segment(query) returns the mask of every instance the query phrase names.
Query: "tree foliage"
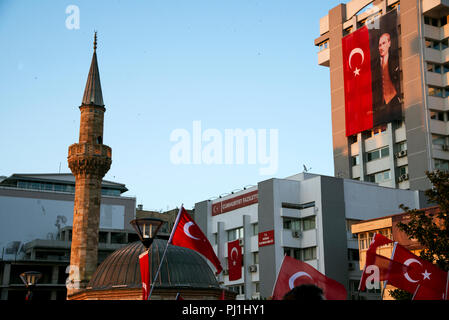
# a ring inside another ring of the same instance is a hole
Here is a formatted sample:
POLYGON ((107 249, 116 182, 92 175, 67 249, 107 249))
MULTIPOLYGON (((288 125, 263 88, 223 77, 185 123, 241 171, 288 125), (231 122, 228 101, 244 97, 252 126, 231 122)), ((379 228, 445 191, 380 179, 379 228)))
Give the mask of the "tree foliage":
MULTIPOLYGON (((449 271, 449 221, 448 217, 449 209, 449 172, 437 170, 433 172, 425 172, 428 178, 432 184, 432 188, 425 191, 428 202, 439 207, 439 211, 429 213, 422 209, 411 209, 403 205, 399 206, 404 212, 410 215, 410 221, 407 223, 398 223, 398 228, 404 232, 410 239, 414 238, 420 243, 423 248, 420 252, 420 257, 437 265, 441 270, 449 271)), ((391 296, 397 300, 411 300, 411 294, 399 289, 389 291, 391 296)))
POLYGON ((427 212, 421 209, 413 209, 411 210, 403 205, 399 206, 410 215, 410 221, 406 224, 402 223, 398 223, 399 229, 406 233, 410 239, 414 238, 421 244, 423 248, 420 252, 420 256, 424 259, 438 265, 438 267, 446 271, 449 269, 449 221, 448 217, 449 209, 449 172, 437 171, 425 173, 434 187, 424 192, 429 202, 438 206, 439 210, 435 212, 427 212))

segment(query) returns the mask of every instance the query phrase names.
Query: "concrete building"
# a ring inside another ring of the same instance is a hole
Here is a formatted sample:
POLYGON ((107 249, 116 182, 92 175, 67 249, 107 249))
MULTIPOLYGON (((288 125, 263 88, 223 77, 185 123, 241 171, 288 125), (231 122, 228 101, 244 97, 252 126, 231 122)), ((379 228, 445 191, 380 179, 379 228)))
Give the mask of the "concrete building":
MULTIPOLYGON (((0 277, 1 299, 24 299, 26 292, 24 286, 19 277, 20 272, 35 270, 43 273, 43 277, 39 283, 39 290, 35 295, 36 299, 66 299, 66 291, 67 267, 69 263, 72 234, 75 181, 73 174, 14 174, 0 181, 0 277)), ((136 198, 121 195, 128 190, 124 184, 103 180, 101 190, 100 223, 98 253, 98 263, 102 262, 109 254, 130 242, 135 242, 138 238, 128 221, 135 218, 136 198)))
POLYGON ((227 269, 227 242, 239 239, 243 248, 243 265, 242 279, 230 282, 226 270, 222 274, 220 280, 226 287, 238 293, 237 299, 267 298, 271 296, 276 277, 285 254, 307 262, 321 272, 345 285, 348 291, 349 298, 355 298, 361 273, 359 266, 358 244, 357 239, 351 232, 351 225, 362 220, 380 217, 396 212, 401 203, 411 208, 420 208, 426 205, 423 192, 387 188, 371 183, 305 173, 301 173, 284 179, 271 179, 260 182, 255 186, 221 198, 199 202, 195 206, 195 220, 208 237, 225 269, 227 269))
POLYGON ((318 65, 329 67, 335 176, 374 182, 380 185, 397 188, 425 190, 431 186, 425 175, 426 170, 449 169, 449 105, 448 101, 449 97, 449 50, 448 46, 449 26, 447 17, 449 13, 449 2, 442 0, 353 0, 330 9, 319 21, 319 35, 314 44, 319 48, 318 57, 318 65), (368 24, 392 11, 397 11, 398 21, 398 46, 400 81, 403 116, 401 120, 397 120, 380 125, 351 136, 345 135, 345 105, 344 68, 342 39, 368 24))

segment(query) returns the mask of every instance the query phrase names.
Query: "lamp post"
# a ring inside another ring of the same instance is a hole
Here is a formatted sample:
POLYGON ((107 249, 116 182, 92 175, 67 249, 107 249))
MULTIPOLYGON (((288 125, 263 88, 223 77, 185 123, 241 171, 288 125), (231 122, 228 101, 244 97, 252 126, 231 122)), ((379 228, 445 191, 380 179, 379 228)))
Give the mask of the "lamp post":
POLYGON ((154 218, 138 218, 140 219, 135 219, 130 222, 139 237, 140 240, 147 250, 150 248, 152 243, 164 221, 160 219, 154 218))
POLYGON ((149 250, 158 232, 164 221, 156 218, 141 218, 139 219, 135 219, 130 222, 139 237, 140 240, 146 249, 145 253, 139 256, 139 260, 141 271, 143 291, 143 295, 142 299, 146 300, 150 298, 152 290, 154 284, 150 283, 150 279, 151 275, 149 269, 149 250), (152 286, 150 292, 148 286, 148 285, 152 286))
POLYGON ((35 271, 28 271, 21 274, 20 275, 21 280, 23 281, 28 291, 25 299, 27 300, 31 300, 33 295, 32 291, 36 285, 37 281, 42 277, 42 273, 35 271))

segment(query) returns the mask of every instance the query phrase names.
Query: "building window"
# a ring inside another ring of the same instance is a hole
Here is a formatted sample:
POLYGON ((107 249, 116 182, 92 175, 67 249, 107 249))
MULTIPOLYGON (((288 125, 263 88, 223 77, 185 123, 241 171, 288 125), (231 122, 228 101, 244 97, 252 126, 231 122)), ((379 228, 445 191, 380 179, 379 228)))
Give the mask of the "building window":
POLYGON ((434 18, 426 16, 424 16, 424 23, 428 25, 434 26, 435 27, 439 27, 443 26, 447 24, 447 18, 446 16, 441 18, 434 18))
POLYGON ((369 245, 369 243, 367 239, 367 234, 365 233, 360 233, 359 236, 359 246, 360 250, 363 250, 368 249, 369 245))
POLYGON ((259 253, 257 252, 253 252, 252 255, 253 260, 253 264, 259 264, 259 253))
POLYGON ((311 230, 316 228, 316 222, 315 216, 312 216, 302 219, 302 230, 304 231, 311 230))
POLYGON ((243 231, 243 227, 239 227, 241 228, 231 229, 233 230, 228 230, 227 233, 228 242, 231 241, 233 241, 237 239, 243 239, 244 236, 243 231))
POLYGON ((300 226, 301 221, 300 219, 290 218, 284 218, 283 221, 283 228, 289 230, 295 231, 299 231, 301 230, 300 226))
MULTIPOLYGON (((375 233, 379 233, 388 238, 388 239, 392 239, 392 233, 391 228, 383 228, 385 229, 374 230, 369 232, 365 232, 358 234, 359 242, 359 249, 362 250, 367 250, 369 247, 373 239, 375 233)), ((385 247, 390 246, 393 244, 391 243, 379 247, 385 247)))
POLYGON ((367 162, 373 161, 381 158, 388 157, 389 155, 389 147, 387 146, 388 147, 383 147, 383 148, 371 151, 366 154, 366 158, 367 162))
POLYGON ((308 248, 302 249, 303 257, 303 261, 314 260, 316 259, 316 247, 312 247, 308 248))
POLYGON ((322 51, 329 48, 329 40, 327 40, 323 42, 318 45, 319 49, 319 51, 322 51))
POLYGON ((401 176, 407 174, 408 174, 408 165, 403 166, 399 167, 398 168, 398 172, 399 176, 401 176))
POLYGON ((253 236, 257 236, 259 232, 258 223, 255 223, 251 225, 252 227, 252 234, 253 236))
POLYGON ((406 151, 407 151, 407 142, 405 141, 401 142, 400 142, 396 144, 396 148, 397 152, 406 151))
POLYGON ((430 111, 430 118, 434 120, 445 121, 445 112, 434 111, 430 111))
POLYGON ((375 183, 381 183, 386 181, 391 180, 391 175, 390 170, 387 170, 385 171, 369 175, 367 175, 367 181, 375 183))
POLYGON ((449 161, 447 160, 438 159, 434 159, 435 169, 443 171, 449 171, 449 161))
POLYGON ((428 86, 428 95, 431 96, 435 97, 439 97, 443 98, 444 96, 444 92, 443 88, 436 87, 430 86, 428 86))
POLYGON ((355 166, 360 164, 359 155, 355 155, 357 156, 352 156, 351 158, 351 162, 352 166, 355 166))
POLYGON ((294 258, 298 260, 305 261, 312 260, 316 260, 317 256, 316 251, 316 245, 315 247, 301 248, 291 248, 285 247, 284 250, 284 255, 286 255, 294 258))
POLYGON ((359 250, 355 249, 348 249, 348 260, 351 261, 359 261, 359 250))
POLYGON ((432 135, 432 144, 435 145, 446 145, 446 138, 445 136, 437 135, 432 135))

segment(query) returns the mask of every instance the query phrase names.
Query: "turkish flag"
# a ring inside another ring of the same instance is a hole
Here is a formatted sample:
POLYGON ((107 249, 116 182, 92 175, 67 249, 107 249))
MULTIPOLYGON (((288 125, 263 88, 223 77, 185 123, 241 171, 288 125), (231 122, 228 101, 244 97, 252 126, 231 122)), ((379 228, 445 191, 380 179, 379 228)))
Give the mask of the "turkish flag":
POLYGON ((374 251, 367 250, 366 255, 366 262, 364 270, 360 281, 359 288, 360 291, 364 291, 368 282, 371 283, 373 280, 378 282, 383 281, 388 281, 394 286, 399 287, 403 286, 401 281, 405 272, 407 272, 407 267, 400 263, 378 254, 374 251))
POLYGON ((177 218, 169 243, 174 244, 172 245, 188 248, 194 250, 201 254, 213 264, 217 270, 216 273, 218 274, 222 271, 222 267, 210 243, 207 238, 185 209, 182 206, 177 218))
POLYGON ((386 237, 379 233, 375 233, 377 234, 374 234, 373 239, 368 250, 371 252, 376 252, 377 248, 379 247, 393 242, 392 240, 386 237))
POLYGON ((366 271, 368 266, 374 265, 385 266, 386 269, 381 269, 381 275, 382 279, 379 279, 379 281, 383 281, 389 276, 387 272, 390 265, 390 259, 386 260, 383 260, 383 257, 376 254, 377 248, 379 247, 393 242, 393 241, 379 233, 373 235, 373 239, 366 253, 366 260, 364 269, 361 278, 359 285, 359 290, 365 290, 366 282, 367 278, 372 274, 370 268, 368 268, 369 272, 366 271))
POLYGON ((343 285, 336 281, 327 277, 305 262, 286 256, 285 256, 274 287, 273 296, 273 300, 282 300, 285 294, 295 287, 304 284, 314 284, 322 289, 326 300, 347 300, 347 293, 345 288, 343 285))
POLYGON ((343 64, 344 82, 345 104, 346 136, 350 136, 369 129, 373 128, 373 108, 371 64, 369 30, 366 25, 343 38, 342 42, 343 54, 343 64))
POLYGON ((240 279, 242 276, 242 249, 240 246, 238 238, 237 240, 230 242, 228 242, 228 263, 229 277, 229 281, 234 281, 240 279))
POLYGON ((149 258, 148 251, 143 252, 139 257, 140 270, 141 274, 142 288, 142 300, 147 300, 149 294, 151 281, 150 277, 149 262, 149 258))
POLYGON ((394 251, 393 260, 406 266, 407 270, 398 281, 400 286, 395 286, 414 294, 414 300, 439 300, 446 299, 447 282, 448 276, 447 272, 440 269, 434 264, 415 255, 404 247, 398 244, 397 244, 394 251))

